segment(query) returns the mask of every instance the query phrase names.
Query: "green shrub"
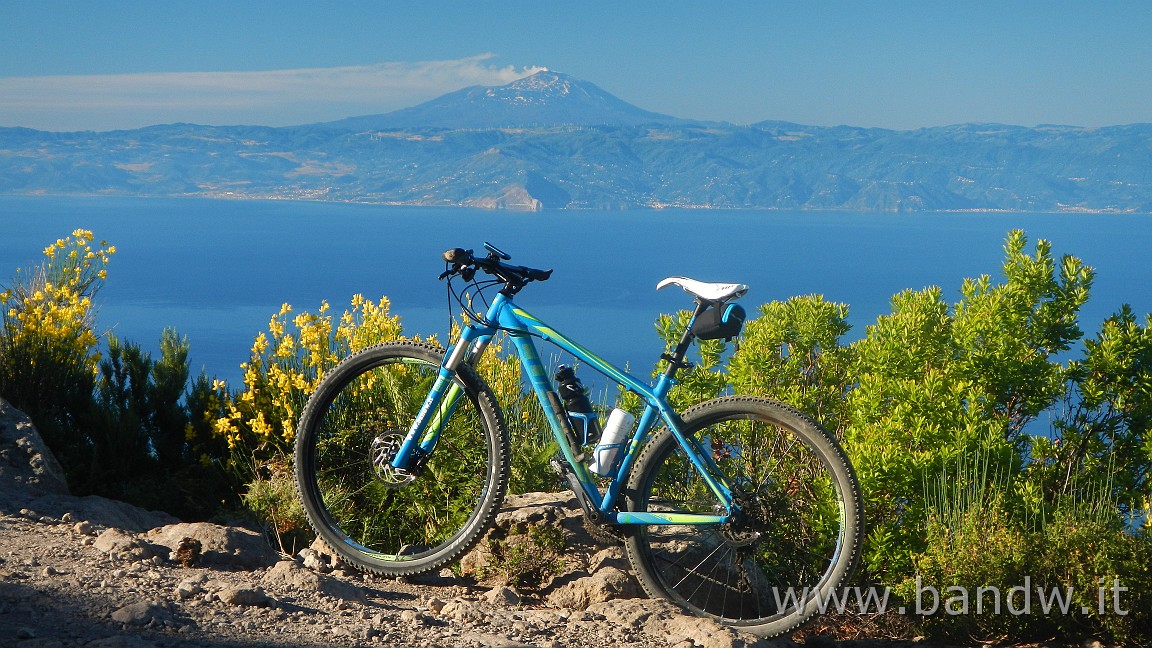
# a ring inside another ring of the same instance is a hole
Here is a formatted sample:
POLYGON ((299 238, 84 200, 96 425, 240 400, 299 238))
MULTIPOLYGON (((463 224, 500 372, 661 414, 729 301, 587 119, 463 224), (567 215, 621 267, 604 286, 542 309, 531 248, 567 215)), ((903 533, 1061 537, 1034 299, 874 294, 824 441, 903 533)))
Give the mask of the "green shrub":
POLYGON ((846 397, 853 385, 851 376, 854 348, 841 345, 840 340, 851 328, 847 321, 849 305, 825 301, 821 295, 810 295, 762 305, 759 317, 747 322, 738 345, 729 362, 732 389, 735 393, 765 396, 795 406, 812 416, 837 437, 841 437, 847 424, 846 397))
POLYGON ((938 287, 900 293, 893 298, 893 312, 869 326, 864 339, 854 343, 856 384, 850 389, 847 406, 849 420, 845 437, 846 448, 858 472, 866 500, 866 516, 873 529, 863 555, 870 574, 882 580, 899 579, 910 570, 909 556, 924 547, 925 509, 920 494, 924 484, 957 457, 986 453, 1015 473, 1024 467, 1031 438, 1022 430, 1063 395, 1069 372, 1054 356, 1080 337, 1076 315, 1087 297, 1094 273, 1077 259, 1067 256, 1057 264, 1046 241, 1038 241, 1034 255, 1025 254, 1026 238, 1018 230, 1007 237, 1001 283, 995 285, 987 275, 963 283, 960 301, 949 307, 938 287))
POLYGON ((1023 609, 1023 600, 1013 593, 1013 588, 1020 586, 1034 587, 1040 584, 1031 568, 1033 538, 1018 528, 996 498, 981 505, 956 513, 947 524, 930 518, 927 526, 926 549, 914 557, 914 576, 905 579, 896 590, 903 600, 918 606, 920 612, 932 615, 920 617, 921 631, 932 637, 966 641, 998 641, 1008 638, 1021 641, 1044 630, 1036 616, 1012 614, 1010 605, 1023 609))
POLYGON ((913 567, 895 589, 897 595, 923 616, 916 617, 922 632, 935 637, 956 640, 997 641, 1006 637, 1023 639, 1043 627, 1033 615, 1016 615, 1011 610, 1023 608, 1023 599, 1009 599, 1018 585, 1032 587, 1040 584, 1035 577, 1036 549, 1032 535, 1024 530, 1014 514, 1012 478, 1006 466, 990 453, 979 452, 972 456, 962 456, 946 463, 926 487, 923 499, 926 512, 924 550, 911 556, 913 567))
POLYGON ((1029 468, 1048 500, 1082 489, 1103 489, 1130 521, 1138 523, 1148 505, 1149 477, 1152 466, 1152 316, 1146 316, 1144 326, 1139 323, 1129 307, 1125 306, 1105 321, 1096 337, 1085 341, 1084 357, 1069 364, 1063 402, 1054 421, 1052 437, 1033 438, 1029 449, 1032 459, 1029 468))
POLYGON ((565 566, 563 550, 565 546, 564 533, 556 524, 530 524, 522 533, 512 532, 506 535, 491 533, 487 538, 487 545, 491 556, 489 564, 477 575, 482 579, 519 588, 535 589, 547 584, 554 577, 562 573, 565 566))
POLYGON ((1044 519, 1032 521, 1036 557, 1034 567, 1035 578, 1049 586, 1057 586, 1072 592, 1072 615, 1054 615, 1050 618, 1051 632, 1071 636, 1097 635, 1117 642, 1147 645, 1152 642, 1152 540, 1144 531, 1130 528, 1110 489, 1090 485, 1060 495, 1044 519))
POLYGON ((919 632, 934 638, 965 641, 1044 640, 1053 637, 1101 637, 1112 641, 1136 643, 1147 641, 1152 612, 1151 540, 1147 535, 1126 529, 1116 504, 1102 488, 1061 497, 1045 516, 1034 515, 1016 499, 1022 478, 999 472, 990 473, 987 461, 959 462, 939 477, 925 499, 929 503, 925 550, 913 555, 914 570, 894 591, 910 608, 934 613, 915 617, 919 632))
POLYGON ((245 506, 267 525, 268 535, 277 539, 282 552, 293 555, 310 544, 312 535, 309 529, 304 511, 296 492, 295 478, 291 463, 284 457, 277 457, 252 470, 252 477, 242 497, 245 506))

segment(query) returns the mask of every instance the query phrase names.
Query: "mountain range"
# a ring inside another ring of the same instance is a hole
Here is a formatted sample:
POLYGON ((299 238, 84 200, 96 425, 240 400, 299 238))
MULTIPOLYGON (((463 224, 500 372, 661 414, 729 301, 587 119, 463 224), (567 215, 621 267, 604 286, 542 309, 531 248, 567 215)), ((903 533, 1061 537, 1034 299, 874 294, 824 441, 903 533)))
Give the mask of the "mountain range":
POLYGON ((388 113, 292 127, 163 125, 124 131, 63 133, 0 127, 0 194, 191 196, 296 199, 520 209, 607 209, 677 207, 886 211, 970 210, 1116 212, 1152 213, 1152 124, 1100 127, 969 124, 904 131, 843 126, 825 127, 770 121, 746 125, 688 120, 640 109, 591 84, 557 72, 544 71, 503 86, 466 88, 416 106, 388 113))

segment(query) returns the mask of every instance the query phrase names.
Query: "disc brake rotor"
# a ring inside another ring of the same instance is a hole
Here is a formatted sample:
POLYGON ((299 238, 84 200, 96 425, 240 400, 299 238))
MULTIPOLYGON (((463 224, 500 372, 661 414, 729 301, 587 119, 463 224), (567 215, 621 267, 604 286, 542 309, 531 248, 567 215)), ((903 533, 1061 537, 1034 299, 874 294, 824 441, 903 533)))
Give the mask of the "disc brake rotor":
POLYGON ((403 441, 404 436, 396 431, 377 436, 372 442, 370 448, 370 460, 377 478, 384 485, 391 488, 397 488, 405 486, 413 482, 417 476, 404 469, 393 467, 391 463, 403 441))

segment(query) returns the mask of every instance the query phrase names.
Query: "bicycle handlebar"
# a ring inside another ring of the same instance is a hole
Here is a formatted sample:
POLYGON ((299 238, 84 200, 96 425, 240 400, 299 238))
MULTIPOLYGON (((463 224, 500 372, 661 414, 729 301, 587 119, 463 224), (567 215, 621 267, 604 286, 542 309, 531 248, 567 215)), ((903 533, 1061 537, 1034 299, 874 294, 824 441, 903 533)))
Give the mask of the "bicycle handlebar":
POLYGON ((487 256, 477 258, 472 251, 459 248, 454 248, 443 252, 443 260, 452 267, 440 275, 440 280, 459 273, 470 281, 477 268, 501 279, 506 284, 505 289, 514 293, 531 281, 547 281, 552 273, 552 269, 544 270, 504 263, 502 257, 506 259, 511 257, 493 252, 487 256))

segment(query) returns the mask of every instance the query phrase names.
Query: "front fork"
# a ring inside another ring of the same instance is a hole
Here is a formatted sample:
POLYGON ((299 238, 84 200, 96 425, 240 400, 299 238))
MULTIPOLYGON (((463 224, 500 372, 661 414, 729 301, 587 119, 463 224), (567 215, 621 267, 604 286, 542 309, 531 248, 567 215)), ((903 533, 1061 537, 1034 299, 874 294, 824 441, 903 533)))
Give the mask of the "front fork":
POLYGON ((451 417, 463 393, 463 386, 456 376, 461 364, 473 365, 479 359, 490 342, 495 331, 484 328, 465 327, 455 345, 449 349, 438 371, 436 380, 411 425, 403 441, 390 462, 395 470, 408 473, 433 451, 446 423, 451 417))

